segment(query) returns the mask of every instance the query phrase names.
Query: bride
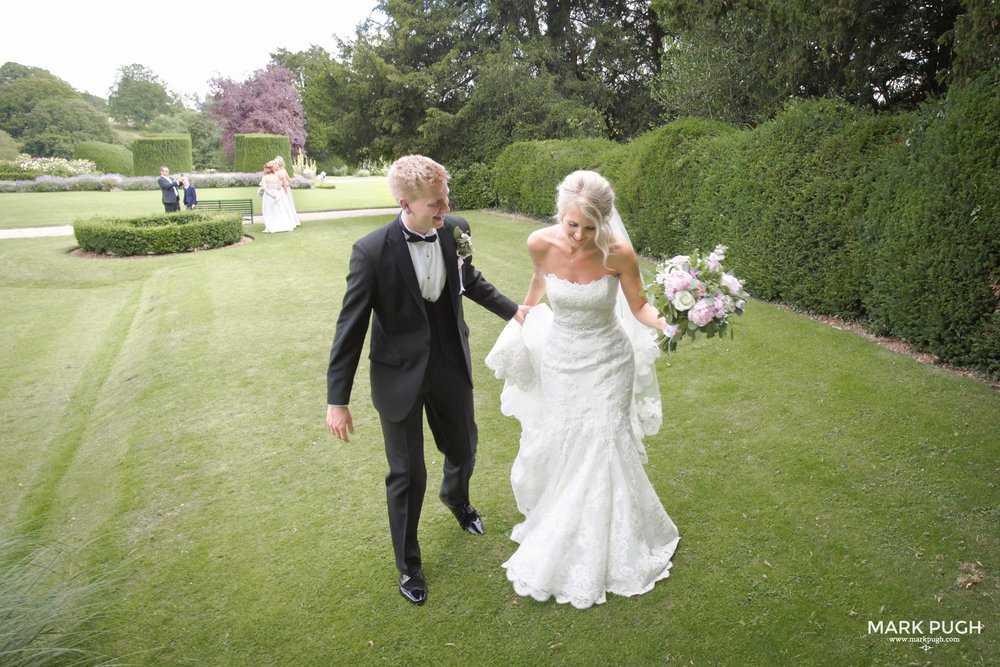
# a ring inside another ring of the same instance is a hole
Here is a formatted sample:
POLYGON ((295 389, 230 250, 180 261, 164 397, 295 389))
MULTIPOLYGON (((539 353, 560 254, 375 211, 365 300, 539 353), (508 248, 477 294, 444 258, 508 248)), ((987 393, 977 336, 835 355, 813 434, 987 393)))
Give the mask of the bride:
POLYGON ((533 307, 547 294, 551 309, 543 305, 532 308, 523 326, 508 324, 485 361, 505 383, 501 401, 502 412, 519 418, 522 428, 520 448, 510 474, 516 501, 526 520, 514 527, 511 538, 520 545, 504 566, 517 594, 542 601, 554 596, 557 602, 584 608, 605 602, 607 592, 631 597, 651 590, 656 581, 667 577, 680 534, 661 504, 643 469, 646 458, 641 437, 658 432, 662 416, 654 365, 658 353, 654 330, 673 331, 640 293, 642 284, 636 256, 614 207, 614 193, 608 181, 594 171, 579 171, 569 174, 558 187, 556 224, 533 232, 527 240, 534 270, 525 304, 533 307))

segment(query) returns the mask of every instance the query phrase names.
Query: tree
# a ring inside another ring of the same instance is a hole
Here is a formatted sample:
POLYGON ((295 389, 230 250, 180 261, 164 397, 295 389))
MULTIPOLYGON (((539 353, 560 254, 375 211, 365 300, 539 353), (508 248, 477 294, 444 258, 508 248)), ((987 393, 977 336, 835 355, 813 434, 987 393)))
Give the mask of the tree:
POLYGON ((229 158, 233 157, 233 134, 242 133, 282 134, 289 137, 294 155, 303 149, 306 139, 303 107, 299 93, 294 84, 292 74, 288 69, 273 64, 257 71, 246 81, 239 83, 227 78, 214 78, 209 83, 211 88, 209 113, 217 120, 222 129, 222 144, 229 158))
POLYGON ((116 140, 108 120, 82 99, 51 98, 41 101, 27 116, 23 136, 24 150, 33 155, 72 158, 74 145, 83 141, 96 141, 112 143, 116 140))
POLYGON ((734 0, 712 3, 692 3, 687 0, 652 0, 670 39, 664 58, 662 100, 672 107, 673 115, 699 115, 739 123, 755 124, 774 115, 788 97, 838 96, 860 106, 881 110, 911 109, 929 96, 942 94, 954 55, 948 40, 962 11, 962 0, 928 0, 917 3, 907 0, 734 0))
POLYGON ((137 126, 145 126, 157 115, 174 113, 180 109, 180 104, 167 90, 165 85, 150 69, 140 64, 132 64, 120 68, 115 82, 109 91, 108 108, 110 115, 117 121, 123 124, 137 126))
POLYGON ((17 63, 7 62, 0 69, 0 128, 16 138, 20 138, 24 131, 28 114, 43 100, 63 98, 67 99, 80 98, 79 94, 72 86, 43 69, 21 65, 17 63))
POLYGON ((530 61, 516 57, 510 44, 509 50, 490 55, 478 73, 476 84, 467 101, 457 113, 452 114, 437 108, 429 108, 426 121, 420 127, 422 144, 418 148, 431 152, 450 166, 456 167, 475 162, 492 163, 506 145, 516 141, 604 136, 605 120, 599 111, 559 92, 557 78, 530 61))
MULTIPOLYGON (((300 54, 281 51, 272 55, 274 61, 290 69, 301 93, 308 121, 310 155, 336 154, 353 161, 388 160, 418 146, 435 155, 462 155, 461 143, 475 138, 465 130, 493 118, 502 124, 511 120, 514 110, 477 105, 478 118, 462 109, 474 100, 492 99, 498 90, 476 91, 488 66, 495 78, 502 71, 515 78, 529 73, 528 89, 545 92, 538 113, 545 117, 561 104, 565 113, 582 114, 580 126, 591 132, 591 108, 603 116, 602 134, 624 140, 653 126, 662 111, 651 92, 660 62, 661 30, 648 0, 498 0, 414 2, 410 0, 382 0, 377 4, 382 20, 371 19, 359 27, 355 39, 340 44, 338 53, 333 56, 316 47, 300 54)), ((494 152, 482 142, 468 151, 469 156, 494 152)), ((537 128, 547 124, 535 119, 522 126, 537 128)))

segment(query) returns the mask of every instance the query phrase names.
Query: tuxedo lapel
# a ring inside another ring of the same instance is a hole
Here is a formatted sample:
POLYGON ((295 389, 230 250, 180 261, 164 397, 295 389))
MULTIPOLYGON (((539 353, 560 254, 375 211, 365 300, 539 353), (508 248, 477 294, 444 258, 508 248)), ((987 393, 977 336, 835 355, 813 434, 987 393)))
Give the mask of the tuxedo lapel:
POLYGON ((425 308, 413 264, 401 226, 401 222, 398 217, 386 234, 386 245, 389 253, 400 272, 405 288, 413 297, 421 310, 425 308))
POLYGON ((456 243, 453 234, 454 225, 447 223, 438 231, 439 241, 445 266, 446 274, 446 287, 453 302, 453 304, 457 304, 460 298, 456 243))

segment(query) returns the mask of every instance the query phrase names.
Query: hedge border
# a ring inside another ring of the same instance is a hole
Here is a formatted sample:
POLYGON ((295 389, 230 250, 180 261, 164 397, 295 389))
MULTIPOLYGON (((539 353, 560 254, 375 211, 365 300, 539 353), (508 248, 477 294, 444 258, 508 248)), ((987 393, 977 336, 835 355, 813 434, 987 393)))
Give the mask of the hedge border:
POLYGON ((243 236, 242 216, 238 213, 218 212, 204 212, 195 210, 151 216, 121 217, 99 217, 77 220, 74 224, 74 234, 81 249, 105 255, 128 256, 157 255, 223 247, 238 242, 243 236))

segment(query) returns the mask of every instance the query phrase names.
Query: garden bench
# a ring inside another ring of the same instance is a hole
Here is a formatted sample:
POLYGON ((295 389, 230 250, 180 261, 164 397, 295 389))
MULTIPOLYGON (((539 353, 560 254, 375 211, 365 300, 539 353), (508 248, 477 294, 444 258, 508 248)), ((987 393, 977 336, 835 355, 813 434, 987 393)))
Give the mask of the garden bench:
POLYGON ((254 203, 252 199, 235 199, 231 200, 197 200, 197 209, 208 209, 229 210, 238 211, 245 215, 249 215, 251 224, 253 223, 254 209, 254 203))

